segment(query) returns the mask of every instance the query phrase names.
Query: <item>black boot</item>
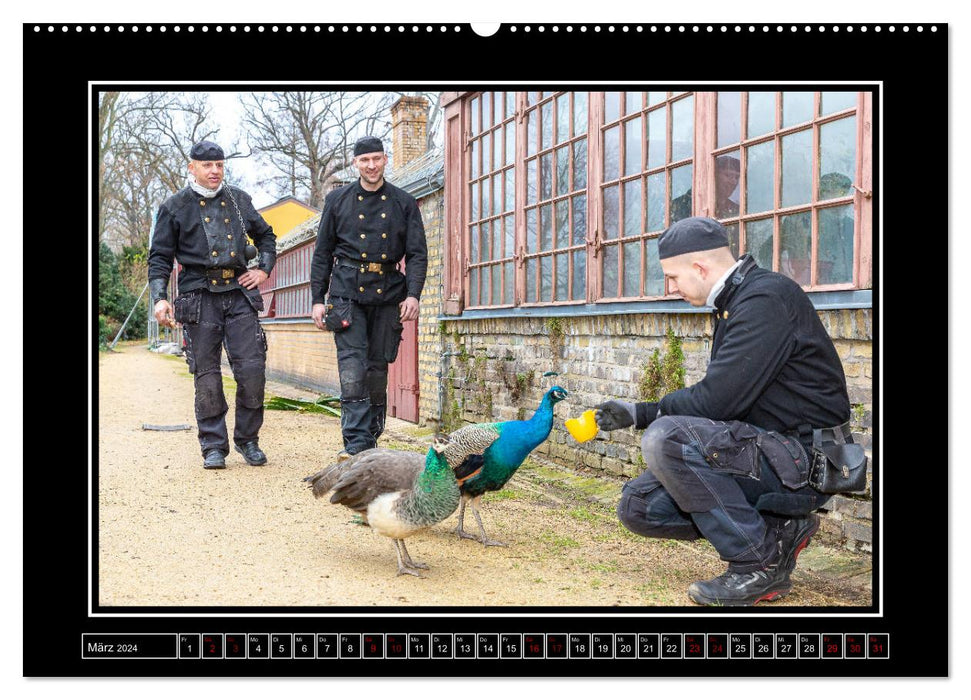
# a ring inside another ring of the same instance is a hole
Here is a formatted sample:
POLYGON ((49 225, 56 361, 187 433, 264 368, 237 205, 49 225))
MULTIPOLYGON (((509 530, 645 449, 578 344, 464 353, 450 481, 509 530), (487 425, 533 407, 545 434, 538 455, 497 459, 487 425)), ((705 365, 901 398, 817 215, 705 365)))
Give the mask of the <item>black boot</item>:
POLYGON ((694 582, 688 588, 689 597, 696 603, 704 605, 743 606, 752 606, 759 602, 776 600, 788 594, 792 587, 788 572, 781 566, 781 562, 767 568, 745 573, 739 573, 731 570, 711 580, 694 582))
POLYGON ((236 451, 243 455, 245 460, 249 465, 256 466, 264 465, 268 462, 265 453, 259 447, 257 441, 251 441, 240 445, 235 446, 236 451))
POLYGON ((791 574, 795 568, 798 555, 809 543, 812 537, 817 531, 819 527, 819 516, 813 513, 801 518, 791 518, 778 524, 777 530, 784 567, 787 574, 791 574))
POLYGON ((221 450, 217 448, 211 448, 204 451, 204 469, 225 469, 225 457, 221 450))

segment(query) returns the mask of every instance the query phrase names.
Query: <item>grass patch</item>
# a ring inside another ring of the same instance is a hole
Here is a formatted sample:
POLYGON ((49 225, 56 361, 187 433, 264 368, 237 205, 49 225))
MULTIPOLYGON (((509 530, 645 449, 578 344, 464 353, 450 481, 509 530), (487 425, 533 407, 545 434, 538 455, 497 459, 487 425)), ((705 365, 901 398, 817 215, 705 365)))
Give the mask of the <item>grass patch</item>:
POLYGON ((512 489, 503 489, 503 490, 492 492, 488 492, 482 496, 482 503, 489 503, 513 500, 521 500, 525 499, 525 494, 519 491, 512 489))
POLYGON ((548 544, 555 550, 559 552, 565 549, 572 548, 577 548, 582 547, 580 543, 572 538, 551 531, 547 531, 539 536, 539 540, 548 544))

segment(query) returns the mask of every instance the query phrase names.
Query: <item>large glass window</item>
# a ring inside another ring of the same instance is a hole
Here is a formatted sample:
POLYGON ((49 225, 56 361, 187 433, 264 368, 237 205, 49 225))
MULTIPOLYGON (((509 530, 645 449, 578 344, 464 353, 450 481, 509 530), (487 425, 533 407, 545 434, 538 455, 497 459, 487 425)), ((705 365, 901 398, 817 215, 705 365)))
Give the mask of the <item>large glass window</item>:
POLYGON ((525 232, 523 255, 525 290, 524 302, 528 304, 586 300, 586 252, 588 161, 588 94, 581 92, 546 93, 526 92, 525 119, 527 136, 524 163, 526 181, 525 232))
POLYGON ((630 298, 663 296, 664 286, 657 251, 657 238, 669 224, 692 215, 693 207, 694 96, 686 93, 648 92, 604 92, 604 124, 602 128, 603 158, 601 194, 603 204, 601 226, 601 262, 602 298, 630 298))
POLYGON ((462 96, 464 148, 451 149, 447 157, 462 160, 465 306, 475 308, 664 298, 667 292, 657 253, 657 238, 673 222, 692 215, 714 216, 727 226, 734 254, 751 253, 763 267, 783 272, 809 289, 852 289, 869 283, 868 272, 861 277, 860 259, 868 259, 869 201, 860 193, 870 177, 860 149, 869 147, 863 92, 812 92, 795 90, 778 92, 481 92, 462 96))
POLYGON ((861 95, 856 92, 721 92, 717 94, 717 128, 714 171, 715 216, 729 228, 735 253, 751 252, 761 266, 780 271, 807 288, 856 284, 857 232, 857 207, 854 201, 854 185, 858 182, 860 127, 858 115, 861 95))

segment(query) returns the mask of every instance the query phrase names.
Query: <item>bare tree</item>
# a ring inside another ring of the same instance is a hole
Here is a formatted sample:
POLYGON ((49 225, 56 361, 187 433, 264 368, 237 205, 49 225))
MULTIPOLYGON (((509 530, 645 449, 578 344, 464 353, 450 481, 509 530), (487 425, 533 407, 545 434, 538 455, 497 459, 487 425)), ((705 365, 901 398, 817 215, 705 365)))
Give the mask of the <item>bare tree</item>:
MULTIPOLYGON (((211 123, 208 101, 205 93, 130 93, 106 92, 99 96, 100 161, 99 218, 101 239, 117 250, 122 246, 147 247, 154 212, 164 198, 184 186, 189 147, 198 140, 214 138, 218 131, 211 123)), ((239 154, 231 147, 227 159, 239 154)))
POLYGON ((322 207, 331 178, 351 164, 350 147, 358 137, 370 134, 384 139, 390 131, 389 108, 393 93, 331 92, 273 92, 244 94, 239 100, 243 110, 243 122, 250 148, 269 164, 274 174, 260 184, 273 186, 279 195, 303 196, 311 206, 322 207))

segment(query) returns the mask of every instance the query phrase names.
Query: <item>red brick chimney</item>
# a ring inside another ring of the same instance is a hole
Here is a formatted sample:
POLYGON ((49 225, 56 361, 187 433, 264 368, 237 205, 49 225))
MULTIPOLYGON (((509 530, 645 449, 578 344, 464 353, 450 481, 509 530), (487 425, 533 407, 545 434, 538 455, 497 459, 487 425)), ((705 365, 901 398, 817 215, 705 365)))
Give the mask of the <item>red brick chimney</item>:
POLYGON ((429 107, 428 101, 424 97, 405 95, 391 106, 393 150, 393 169, 399 169, 412 160, 424 154, 426 150, 427 126, 429 107))

